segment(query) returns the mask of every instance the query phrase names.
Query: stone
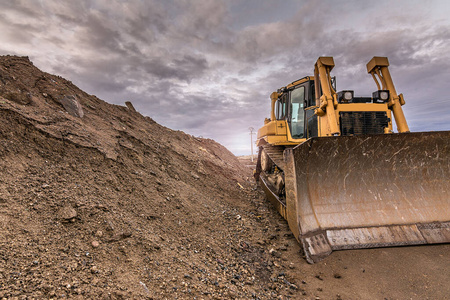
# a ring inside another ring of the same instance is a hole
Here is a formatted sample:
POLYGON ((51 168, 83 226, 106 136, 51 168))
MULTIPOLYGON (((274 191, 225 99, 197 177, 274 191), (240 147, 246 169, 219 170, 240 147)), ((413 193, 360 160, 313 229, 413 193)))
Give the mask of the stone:
POLYGON ((269 252, 271 255, 276 257, 279 258, 281 257, 281 253, 277 251, 272 248, 272 249, 269 250, 269 252))
POLYGON ((77 216, 77 213, 75 209, 70 205, 65 205, 65 206, 61 208, 58 212, 58 217, 64 221, 71 221, 73 222, 77 216))
POLYGON ((125 103, 128 109, 133 112, 136 112, 136 110, 133 105, 130 101, 126 101, 125 103))
POLYGON ((69 114, 75 117, 83 118, 84 114, 82 107, 78 100, 76 96, 72 95, 68 95, 66 96, 60 100, 60 102, 69 114))

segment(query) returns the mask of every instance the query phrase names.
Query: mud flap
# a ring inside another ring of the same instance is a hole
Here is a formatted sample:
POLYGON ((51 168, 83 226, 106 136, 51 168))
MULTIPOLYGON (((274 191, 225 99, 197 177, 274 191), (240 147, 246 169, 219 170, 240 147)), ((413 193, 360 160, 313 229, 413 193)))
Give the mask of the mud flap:
POLYGON ((422 244, 443 243, 450 243, 450 132, 428 132, 365 136, 316 138, 310 139, 294 148, 285 151, 286 170, 285 171, 287 218, 290 228, 303 246, 308 261, 312 263, 322 259, 334 250, 422 244))

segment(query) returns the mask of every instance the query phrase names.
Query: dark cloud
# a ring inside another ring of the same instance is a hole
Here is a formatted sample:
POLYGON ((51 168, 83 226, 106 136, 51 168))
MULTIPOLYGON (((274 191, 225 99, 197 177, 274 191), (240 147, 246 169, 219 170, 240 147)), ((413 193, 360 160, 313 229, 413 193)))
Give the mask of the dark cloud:
POLYGON ((173 78, 188 82, 189 83, 193 78, 201 76, 208 67, 208 61, 203 57, 199 56, 195 57, 191 55, 184 55, 179 58, 174 58, 173 61, 160 59, 160 58, 144 61, 142 66, 147 74, 151 74, 161 79, 168 78, 173 78))

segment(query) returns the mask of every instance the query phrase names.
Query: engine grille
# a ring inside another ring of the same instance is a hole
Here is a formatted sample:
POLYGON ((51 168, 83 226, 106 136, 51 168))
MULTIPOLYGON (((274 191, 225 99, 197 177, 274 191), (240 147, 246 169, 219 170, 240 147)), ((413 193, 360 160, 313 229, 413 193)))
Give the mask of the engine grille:
POLYGON ((384 134, 384 128, 388 126, 390 120, 387 116, 386 112, 340 112, 340 123, 341 135, 351 135, 374 134, 384 134))

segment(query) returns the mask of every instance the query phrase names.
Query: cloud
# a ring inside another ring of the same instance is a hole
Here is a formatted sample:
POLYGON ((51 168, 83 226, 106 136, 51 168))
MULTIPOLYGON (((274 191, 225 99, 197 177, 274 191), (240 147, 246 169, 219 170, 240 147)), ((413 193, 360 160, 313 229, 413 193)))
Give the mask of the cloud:
POLYGON ((404 93, 407 104, 403 109, 414 130, 450 127, 447 122, 436 121, 438 115, 448 119, 450 110, 443 104, 450 100, 445 87, 450 79, 449 68, 450 22, 446 16, 450 6, 444 1, 433 1, 429 4, 417 1, 363 3, 359 1, 337 1, 215 0, 176 0, 166 1, 116 0, 44 1, 3 1, 0 5, 0 54, 28 55, 40 69, 66 77, 86 91, 112 103, 121 104, 130 99, 140 112, 173 129, 216 139, 240 155, 248 145, 248 127, 258 129, 269 114, 271 92, 301 77, 312 74, 315 61, 322 55, 334 55, 336 66, 332 74, 337 76, 338 89, 354 89, 357 95, 368 95, 376 88, 364 66, 372 56, 388 56, 391 64, 391 72, 398 91, 404 93))

